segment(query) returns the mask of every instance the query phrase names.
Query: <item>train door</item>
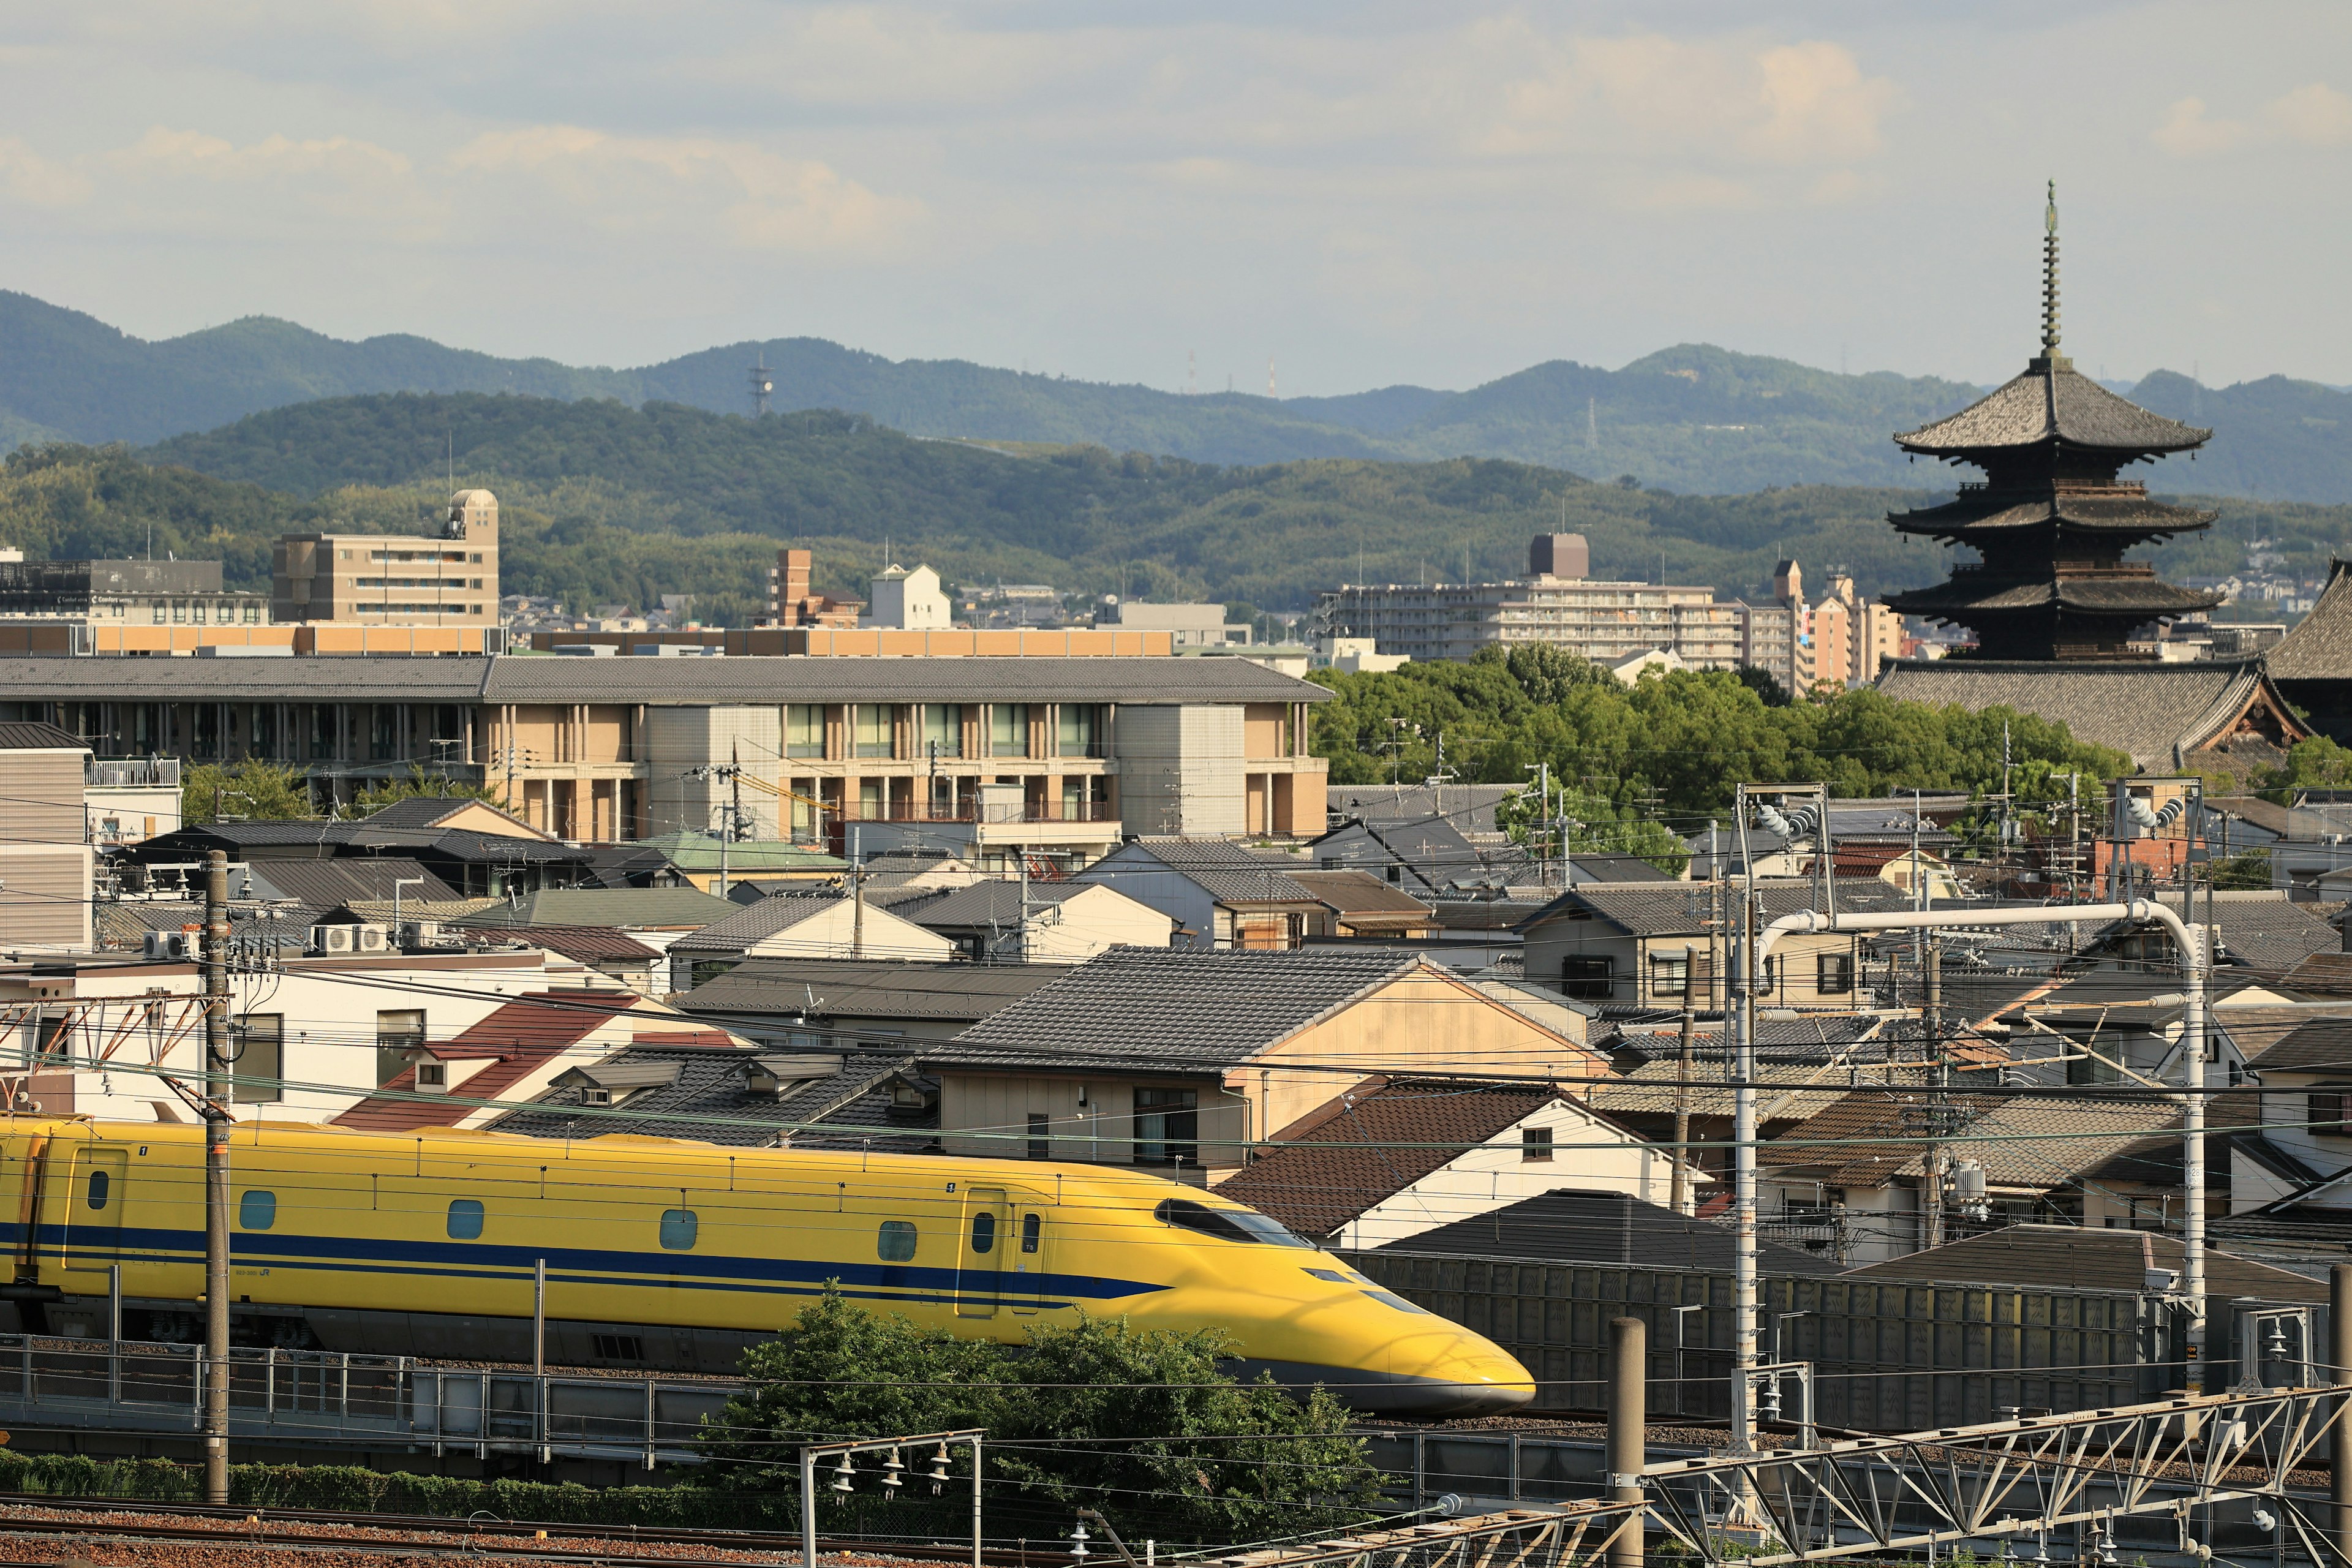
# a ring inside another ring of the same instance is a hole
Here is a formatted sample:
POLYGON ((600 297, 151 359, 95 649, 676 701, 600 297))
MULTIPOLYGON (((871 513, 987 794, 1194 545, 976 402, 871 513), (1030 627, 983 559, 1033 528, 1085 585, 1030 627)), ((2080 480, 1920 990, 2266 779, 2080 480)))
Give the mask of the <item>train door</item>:
POLYGON ((62 1209, 65 1268, 101 1273, 120 1260, 120 1238, 127 1186, 128 1149, 86 1142, 75 1150, 62 1209))
POLYGON ((965 1209, 965 1232, 962 1236, 957 1313, 961 1318, 992 1318, 999 1309, 1001 1293, 1000 1274, 1010 1271, 1005 1267, 1011 1241, 1007 1194, 1003 1189, 975 1187, 969 1190, 965 1209))
POLYGON ((1012 1284, 1012 1307, 1015 1314, 1032 1314, 1048 1303, 1044 1279, 1046 1273, 1050 1235, 1047 1210, 1024 1203, 1018 1209, 1011 1242, 1011 1265, 1017 1278, 1012 1284))

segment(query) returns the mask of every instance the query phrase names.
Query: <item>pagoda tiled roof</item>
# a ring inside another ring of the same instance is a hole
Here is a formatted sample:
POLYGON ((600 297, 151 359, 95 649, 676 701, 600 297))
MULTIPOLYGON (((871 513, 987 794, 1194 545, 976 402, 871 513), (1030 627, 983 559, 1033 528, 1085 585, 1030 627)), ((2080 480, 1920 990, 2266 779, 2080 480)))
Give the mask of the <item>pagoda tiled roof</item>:
POLYGON ((2152 500, 2137 485, 2089 489, 2053 485, 2038 492, 1970 488, 1943 505, 1889 514, 1888 520, 1902 532, 1942 536, 2023 531, 2061 526, 2079 531, 2148 536, 2203 530, 2218 519, 2218 512, 2188 509, 2152 500))
POLYGON ((2152 454, 2190 449, 2209 440, 2211 430, 2184 425, 2141 407, 2074 370, 2070 359, 2046 354, 2031 362, 2025 372, 1958 413, 1895 438, 1907 451, 1948 457, 2057 445, 2121 454, 2152 454))
POLYGON ((1885 604, 1903 614, 1953 617, 1966 623, 1969 615, 2054 607, 2104 614, 2130 614, 2147 616, 2183 614, 2217 606, 2223 597, 2219 593, 2179 588, 2150 576, 2109 578, 2056 578, 2029 581, 1973 581, 1962 576, 1927 588, 1885 596, 1885 604))

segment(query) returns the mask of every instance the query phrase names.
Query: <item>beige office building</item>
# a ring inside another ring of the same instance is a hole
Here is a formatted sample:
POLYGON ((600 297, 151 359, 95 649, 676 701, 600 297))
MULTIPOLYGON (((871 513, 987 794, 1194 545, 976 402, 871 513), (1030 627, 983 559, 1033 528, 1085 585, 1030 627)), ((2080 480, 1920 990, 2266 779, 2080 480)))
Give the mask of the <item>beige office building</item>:
POLYGON ((314 533, 284 535, 273 551, 272 619, 281 622, 337 622, 370 626, 454 626, 498 624, 499 608, 497 500, 488 490, 468 489, 453 495, 440 536, 314 533))

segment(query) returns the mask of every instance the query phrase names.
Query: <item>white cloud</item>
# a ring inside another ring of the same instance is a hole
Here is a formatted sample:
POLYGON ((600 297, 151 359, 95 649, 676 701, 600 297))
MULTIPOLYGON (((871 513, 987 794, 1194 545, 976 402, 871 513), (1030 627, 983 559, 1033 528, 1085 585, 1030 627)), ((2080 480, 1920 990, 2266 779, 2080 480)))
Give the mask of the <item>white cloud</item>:
POLYGON ((522 181, 567 207, 591 226, 613 232, 669 231, 688 245, 699 243, 714 226, 740 247, 799 253, 875 253, 895 248, 922 216, 919 203, 878 195, 819 161, 783 156, 751 142, 711 138, 617 136, 574 125, 542 125, 481 135, 452 155, 449 166, 462 175, 522 181))
POLYGON ((65 206, 86 201, 91 193, 90 182, 74 167, 41 156, 19 139, 0 139, 0 192, 20 202, 40 206, 65 206))
POLYGON ((2150 137, 2165 152, 2185 157, 2212 155, 2248 147, 2289 143, 2325 148, 2352 142, 2352 99, 2325 83, 2314 82, 2295 89, 2264 104, 2252 118, 2240 120, 2213 117, 2202 99, 2189 96, 2174 102, 2150 137))

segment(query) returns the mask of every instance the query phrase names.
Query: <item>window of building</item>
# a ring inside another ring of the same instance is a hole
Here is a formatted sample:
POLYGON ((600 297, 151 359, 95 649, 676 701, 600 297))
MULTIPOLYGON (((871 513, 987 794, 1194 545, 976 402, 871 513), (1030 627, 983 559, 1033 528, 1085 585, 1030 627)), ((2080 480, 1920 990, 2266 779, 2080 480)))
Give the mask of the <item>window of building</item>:
POLYGON ((995 1244, 996 1216, 992 1211, 982 1210, 974 1214, 971 1220, 970 1236, 971 1248, 975 1255, 991 1254, 995 1244))
POLYGON ((1522 1161, 1528 1163, 1549 1163, 1553 1160, 1554 1129, 1548 1127, 1524 1127, 1522 1131, 1522 1161))
POLYGON ((668 1209, 662 1214, 659 1226, 659 1241, 662 1247, 668 1250, 690 1250, 695 1247, 698 1231, 698 1219, 696 1211, 685 1209, 668 1209))
POLYGON ((1050 1121, 1047 1113, 1032 1112, 1027 1114, 1027 1157, 1034 1160, 1045 1160, 1050 1157, 1050 1121))
POLYGON ((1685 954, 1678 952, 1671 956, 1653 953, 1650 958, 1651 994, 1654 998, 1680 998, 1684 993, 1688 968, 1688 961, 1685 954))
POLYGON ((167 617, 167 605, 165 601, 159 599, 152 603, 152 616, 154 624, 165 624, 167 617))
POLYGON ((236 1056, 234 1060, 230 1099, 236 1103, 274 1103, 283 1100, 283 1015, 246 1014, 235 1025, 236 1056))
POLYGON ((260 616, 260 607, 257 602, 247 602, 243 607, 243 619, 247 625, 256 625, 259 623, 260 616))
POLYGON ((1850 953, 1835 953, 1824 952, 1817 955, 1817 991, 1823 995, 1851 994, 1854 987, 1853 956, 1850 953))
POLYGON ((877 1256, 883 1262, 906 1262, 914 1259, 919 1240, 918 1227, 914 1223, 901 1220, 886 1220, 880 1223, 877 1234, 877 1256))
POLYGON ((998 704, 990 706, 989 754, 992 757, 1026 757, 1029 749, 1027 704, 998 704))
POLYGON ((1095 704, 1065 704, 1057 709, 1057 755, 1081 757, 1097 755, 1101 710, 1095 704))
POLYGON ((886 758, 893 755, 893 731, 896 710, 894 704, 856 704, 853 710, 853 755, 863 758, 871 757, 886 758))
MULTIPOLYGON (((2101 1059, 2084 1054, 2081 1046, 2070 1045, 2066 1068, 2066 1080, 2071 1085, 2084 1086, 2118 1083, 2122 1081, 2121 1070, 2114 1062, 2101 1059)), ((2102 1055, 2113 1055, 2111 1042, 2102 1046, 2102 1055)))
POLYGON ((1171 1089, 1139 1089, 1135 1091, 1135 1163, 1151 1165, 1199 1164, 1197 1090, 1171 1089))
POLYGON ((481 563, 484 560, 484 553, 478 552, 468 553, 467 559, 469 563, 481 563))
POLYGON ((886 780, 869 778, 859 781, 858 793, 859 820, 883 820, 887 818, 886 801, 886 780))
POLYGON ((450 1201, 446 1211, 446 1228, 448 1237, 455 1239, 471 1240, 479 1238, 484 1231, 485 1207, 480 1200, 462 1198, 450 1201))
POLYGON ((1613 993, 1613 959, 1606 955, 1595 956, 1568 956, 1561 961, 1560 987, 1564 994, 1571 998, 1590 1000, 1609 1000, 1613 993))
POLYGON ((172 613, 172 620, 173 624, 183 624, 186 621, 187 605, 185 601, 175 599, 171 602, 172 613))
POLYGON ((2352 1086, 2333 1086, 2311 1091, 2306 1097, 2305 1119, 2312 1132, 2331 1135, 2345 1135, 2352 1132, 2352 1086))
POLYGON ((786 756, 797 758, 822 758, 824 754, 825 731, 825 710, 821 704, 795 703, 787 705, 785 716, 786 756))
POLYGON ((382 1010, 377 1013, 376 1037, 376 1083, 380 1086, 398 1076, 407 1065, 406 1052, 423 1047, 425 1037, 425 1016, 423 1010, 382 1010))
POLYGON ((249 1231, 267 1231, 274 1226, 277 1201, 274 1192, 260 1190, 247 1190, 241 1194, 238 1208, 238 1221, 240 1228, 249 1231))
POLYGON ((962 707, 957 704, 922 704, 918 710, 917 760, 927 760, 933 757, 961 757, 962 753, 962 707))

